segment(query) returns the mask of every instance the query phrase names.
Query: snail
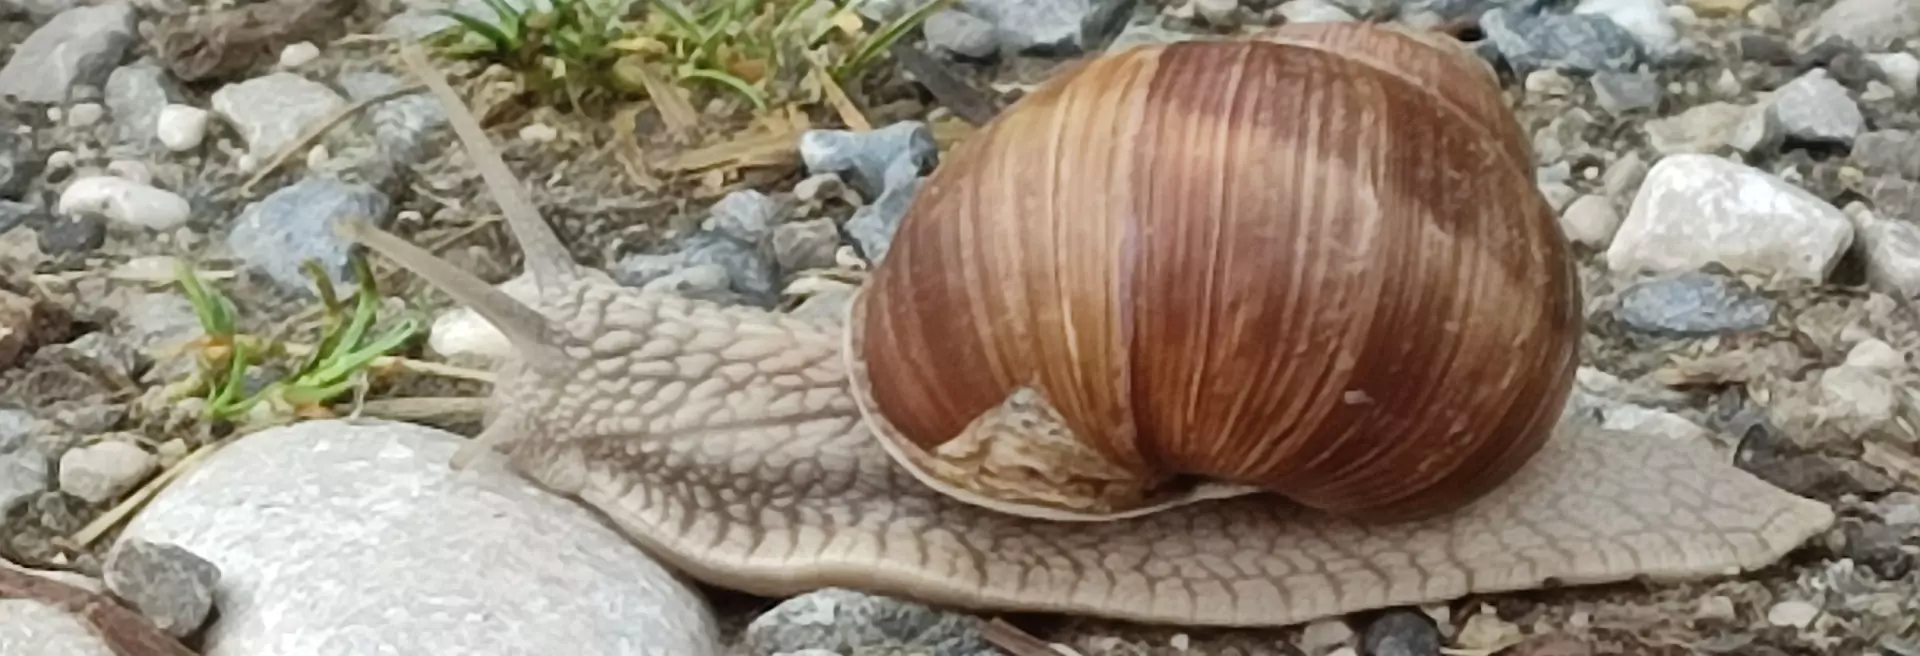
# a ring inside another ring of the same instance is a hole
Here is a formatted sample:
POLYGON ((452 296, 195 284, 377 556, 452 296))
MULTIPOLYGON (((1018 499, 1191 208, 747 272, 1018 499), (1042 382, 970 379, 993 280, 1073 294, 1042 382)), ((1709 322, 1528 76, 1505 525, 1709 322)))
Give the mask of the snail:
POLYGON ((513 347, 499 366, 487 422, 452 465, 497 458, 545 488, 594 508, 652 557, 711 585, 777 598, 835 585, 972 610, 1068 613, 1153 624, 1279 627, 1347 613, 1555 585, 1715 577, 1770 565, 1834 522, 1830 507, 1777 488, 1733 466, 1709 446, 1601 427, 1568 410, 1582 326, 1571 254, 1532 181, 1528 148, 1485 66, 1441 37, 1360 23, 1288 25, 1255 38, 1134 47, 1077 62, 957 146, 932 173, 844 319, 817 318, 624 287, 572 259, 449 85, 409 46, 402 56, 447 109, 451 125, 502 209, 523 253, 530 292, 513 297, 393 234, 355 221, 342 234, 398 263, 484 317, 513 347))

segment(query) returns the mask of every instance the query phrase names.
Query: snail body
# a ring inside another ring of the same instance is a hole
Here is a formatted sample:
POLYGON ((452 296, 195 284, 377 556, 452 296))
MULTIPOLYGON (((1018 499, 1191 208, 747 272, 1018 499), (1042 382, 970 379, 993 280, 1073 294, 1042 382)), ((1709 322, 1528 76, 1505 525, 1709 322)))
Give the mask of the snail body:
POLYGON ((1829 507, 1782 491, 1727 463, 1708 446, 1598 428, 1567 411, 1581 317, 1570 255, 1529 175, 1526 145, 1485 67, 1436 37, 1359 24, 1290 26, 1253 40, 1146 47, 1085 62, 1014 106, 953 152, 922 188, 885 258, 840 320, 816 319, 624 287, 572 261, 450 87, 409 47, 402 54, 440 101, 521 245, 533 291, 516 299, 385 231, 351 222, 342 231, 437 286, 499 328, 516 354, 500 364, 486 426, 454 466, 500 451, 513 470, 599 511, 653 557, 709 584, 775 597, 835 585, 967 608, 1056 612, 1189 625, 1286 625, 1331 615, 1545 585, 1703 577, 1768 565, 1833 523, 1829 507))

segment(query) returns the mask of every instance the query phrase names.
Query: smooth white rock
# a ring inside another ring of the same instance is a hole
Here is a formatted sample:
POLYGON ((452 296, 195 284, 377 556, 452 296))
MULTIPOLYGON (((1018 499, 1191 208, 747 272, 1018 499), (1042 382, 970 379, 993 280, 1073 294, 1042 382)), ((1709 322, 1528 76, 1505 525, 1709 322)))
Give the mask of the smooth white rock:
POLYGON ((1577 243, 1596 248, 1605 248, 1611 241, 1621 222, 1621 216, 1608 199, 1599 195, 1585 195, 1576 199, 1561 212, 1560 224, 1567 237, 1577 243))
POLYGON ((1844 361, 1845 366, 1862 368, 1886 374, 1900 371, 1906 367, 1905 355, 1884 341, 1870 338, 1861 341, 1850 349, 1844 361))
POLYGON ((190 216, 191 208, 187 200, 176 193, 117 176, 101 175, 78 179, 63 190, 57 204, 57 211, 64 215, 85 211, 98 212, 114 220, 155 230, 170 230, 184 224, 190 216))
POLYGON ((320 57, 320 50, 314 43, 302 41, 285 46, 279 56, 279 65, 283 68, 296 68, 304 65, 320 57))
POLYGON ((1910 96, 1920 93, 1920 57, 1908 52, 1868 54, 1865 58, 1880 70, 1892 87, 1901 94, 1910 96))
POLYGON ((116 500, 129 491, 158 469, 158 461, 153 455, 133 444, 116 440, 107 440, 67 450, 60 459, 59 483, 61 491, 94 504, 116 500))
POLYGON ((717 621, 704 599, 673 571, 663 567, 585 507, 537 487, 487 458, 458 473, 447 462, 466 439, 443 430, 388 421, 317 420, 257 432, 227 446, 159 493, 125 530, 126 537, 175 543, 219 567, 218 618, 207 630, 204 656, 410 654, 485 654, 489 656, 719 656, 717 621))
MULTIPOLYGON (((450 310, 436 318, 430 328, 427 345, 430 350, 445 357, 460 359, 473 359, 483 363, 493 363, 511 356, 514 347, 499 330, 472 309, 462 307, 450 310)), ((498 290, 518 300, 529 303, 535 300, 538 294, 532 278, 523 273, 496 286, 498 290)))
POLYGON ((1870 286, 1880 292, 1906 302, 1920 302, 1920 227, 1908 222, 1881 218, 1870 211, 1848 215, 1854 223, 1860 250, 1864 255, 1865 273, 1870 286))
POLYGON ((156 136, 170 151, 181 152, 197 148, 204 140, 211 115, 208 111, 194 106, 179 104, 168 104, 159 111, 156 118, 156 136))
POLYGON ((1818 607, 1809 602, 1797 600, 1789 600, 1777 603, 1770 607, 1767 616, 1768 623, 1774 626, 1804 628, 1811 624, 1821 611, 1818 607))
POLYGON ((1824 280, 1854 240, 1854 225, 1844 212, 1808 192, 1763 171, 1713 155, 1681 154, 1661 158, 1649 171, 1607 253, 1607 264, 1615 272, 1673 273, 1695 269, 1716 261, 1734 270, 1815 281, 1824 280))
POLYGON ((283 71, 224 86, 211 96, 212 110, 234 126, 248 144, 248 154, 260 160, 272 157, 306 131, 348 104, 347 100, 328 86, 293 73, 283 71))
POLYGON ((74 105, 67 114, 66 121, 69 126, 76 127, 90 127, 99 123, 105 116, 105 109, 100 103, 87 102, 74 105))

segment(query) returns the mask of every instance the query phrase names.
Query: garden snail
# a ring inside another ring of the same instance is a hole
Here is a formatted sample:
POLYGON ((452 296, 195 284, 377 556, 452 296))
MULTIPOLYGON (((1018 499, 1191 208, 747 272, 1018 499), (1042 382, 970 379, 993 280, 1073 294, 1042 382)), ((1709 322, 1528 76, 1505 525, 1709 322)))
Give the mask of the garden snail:
POLYGON ((452 90, 411 47, 404 54, 439 99, 521 243, 534 293, 518 300, 395 236, 356 222, 345 233, 402 264, 488 319, 516 351, 500 367, 487 426, 458 461, 499 450, 520 474, 598 510, 652 556, 708 584, 776 597, 836 585, 971 609, 1065 612, 1150 623, 1281 626, 1350 612, 1548 585, 1712 576, 1770 564, 1834 521, 1828 506, 1774 488, 1696 444, 1600 428, 1566 413, 1581 315, 1568 252, 1532 181, 1527 148, 1485 68, 1442 40, 1383 26, 1318 24, 1283 27, 1258 39, 1142 47, 1089 60, 1028 96, 955 150, 931 176, 846 321, 821 320, 628 288, 572 261, 452 90))

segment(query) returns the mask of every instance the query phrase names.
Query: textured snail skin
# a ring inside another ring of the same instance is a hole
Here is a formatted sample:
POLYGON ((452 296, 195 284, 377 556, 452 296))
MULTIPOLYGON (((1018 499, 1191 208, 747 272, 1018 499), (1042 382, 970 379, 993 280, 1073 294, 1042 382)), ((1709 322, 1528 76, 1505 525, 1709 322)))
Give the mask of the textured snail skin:
POLYGON ((1050 518, 1099 517, 1181 503, 1183 480, 1222 481, 1271 490, 1315 509, 1371 520, 1410 519, 1454 509, 1499 485, 1540 448, 1571 391, 1581 330, 1580 299, 1568 243, 1535 183, 1521 128, 1502 104, 1491 72, 1462 47, 1396 30, 1354 23, 1283 27, 1255 40, 1139 48, 1086 61, 1037 90, 953 150, 923 186, 850 318, 855 393, 891 450, 930 485, 993 509, 1050 518))
POLYGON ((393 235, 353 222, 343 231, 432 282, 495 324, 518 352, 501 365, 488 425, 456 465, 502 450, 514 471, 600 511, 653 557, 709 584, 776 597, 836 585, 970 609, 1062 612, 1153 623, 1254 626, 1288 625, 1331 615, 1549 585, 1716 576, 1769 565, 1833 522, 1829 507, 1782 491, 1728 464, 1705 445, 1603 430, 1569 419, 1506 484, 1458 510, 1419 521, 1364 524, 1305 509, 1264 494, 1198 503, 1139 517, 1101 522, 1052 522, 989 511, 928 488, 893 460, 869 431, 848 388, 843 324, 623 288, 570 261, 456 95, 411 46, 402 53, 446 107, 454 128, 491 187, 522 247, 538 294, 522 303, 393 235))

